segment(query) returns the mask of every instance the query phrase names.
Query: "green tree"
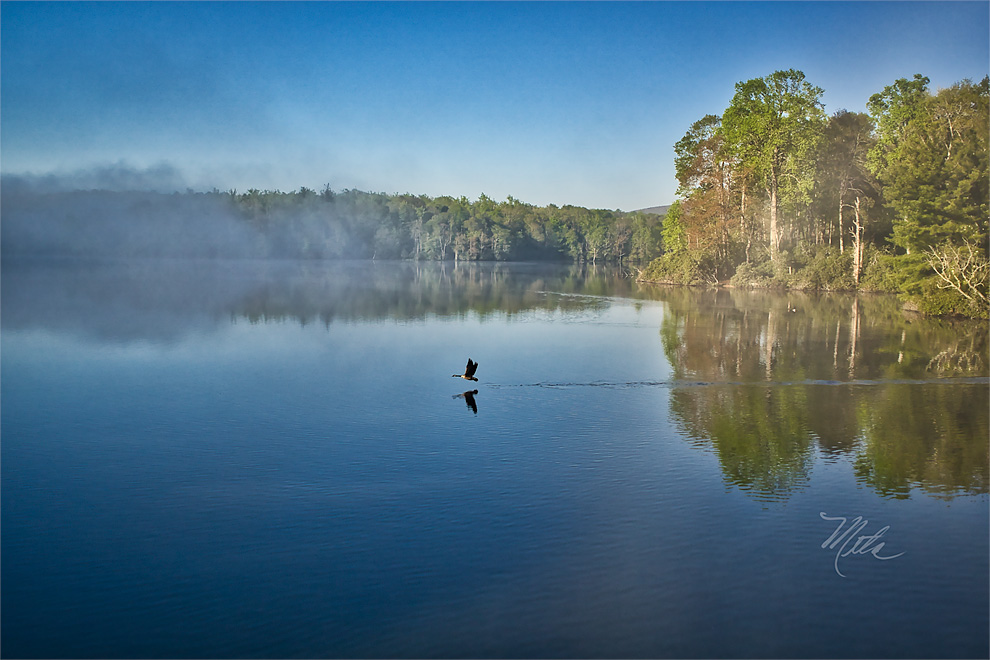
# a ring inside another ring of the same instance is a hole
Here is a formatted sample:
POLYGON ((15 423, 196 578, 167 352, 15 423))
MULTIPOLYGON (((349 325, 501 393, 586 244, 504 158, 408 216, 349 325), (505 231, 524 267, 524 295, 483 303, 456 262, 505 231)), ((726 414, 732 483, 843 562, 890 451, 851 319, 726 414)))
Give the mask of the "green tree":
POLYGON ((595 210, 584 216, 583 229, 584 237, 588 255, 591 258, 592 264, 596 264, 599 257, 604 257, 608 251, 610 240, 608 223, 604 212, 595 210))
POLYGON ((646 262, 659 255, 661 243, 659 215, 635 213, 631 215, 632 225, 632 232, 630 240, 630 260, 637 262, 646 262))
POLYGON ((771 259, 776 263, 779 258, 782 235, 779 217, 783 197, 799 195, 807 190, 813 170, 811 158, 820 139, 825 123, 823 106, 820 100, 823 90, 806 82, 803 73, 794 69, 775 72, 768 76, 738 83, 730 106, 723 115, 722 126, 728 147, 739 160, 742 167, 752 172, 753 176, 762 183, 769 201, 769 243, 771 259))
POLYGON ((886 163, 880 170, 880 179, 885 185, 885 197, 898 216, 894 223, 893 241, 908 253, 921 252, 945 242, 960 245, 965 241, 985 245, 987 241, 990 188, 988 177, 988 127, 990 120, 988 109, 988 78, 979 83, 963 82, 918 101, 913 115, 885 153, 886 163))
POLYGON ((670 253, 675 254, 687 249, 687 238, 684 226, 681 220, 681 204, 679 200, 673 203, 669 208, 663 220, 661 233, 662 241, 662 246, 665 253, 670 253))
POLYGON ((882 92, 872 95, 868 101, 867 108, 876 125, 877 137, 876 145, 869 152, 869 165, 874 174, 881 179, 885 179, 886 169, 892 160, 891 155, 898 147, 903 134, 907 126, 919 112, 921 106, 928 95, 927 86, 930 80, 920 74, 915 74, 912 80, 901 78, 885 88, 882 92))
POLYGON ((679 183, 678 194, 687 195, 696 190, 712 188, 721 184, 728 177, 729 163, 723 148, 723 140, 721 134, 721 117, 709 114, 693 124, 682 138, 675 145, 675 172, 679 183))
POLYGON ((715 279, 733 269, 734 247, 741 235, 742 215, 737 204, 735 160, 726 148, 720 117, 708 115, 691 126, 686 134, 675 146, 675 168, 680 186, 678 192, 685 197, 682 209, 681 221, 685 229, 688 247, 697 252, 697 261, 711 261, 715 279))
POLYGON ((878 144, 870 153, 870 165, 882 184, 884 199, 894 215, 891 241, 905 253, 892 261, 892 275, 899 289, 925 313, 986 316, 988 226, 990 210, 990 182, 988 178, 990 147, 987 127, 990 122, 990 81, 986 78, 976 85, 967 80, 932 95, 927 90, 927 79, 917 74, 912 82, 902 79, 871 98, 869 107, 878 125, 878 144))
POLYGON ((842 111, 838 112, 831 117, 826 128, 822 151, 819 160, 818 197, 827 201, 835 211, 827 215, 831 219, 825 223, 825 234, 829 245, 833 245, 833 235, 837 238, 840 254, 844 254, 848 242, 853 251, 852 266, 852 279, 857 285, 862 272, 866 232, 871 210, 878 205, 880 187, 868 166, 869 153, 876 143, 873 133, 873 122, 867 114, 842 111))

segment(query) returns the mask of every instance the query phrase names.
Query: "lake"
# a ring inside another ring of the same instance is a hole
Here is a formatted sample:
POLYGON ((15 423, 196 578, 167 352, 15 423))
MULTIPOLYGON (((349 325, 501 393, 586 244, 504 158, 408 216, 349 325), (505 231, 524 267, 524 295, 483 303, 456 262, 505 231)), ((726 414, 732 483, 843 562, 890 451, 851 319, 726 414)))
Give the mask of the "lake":
POLYGON ((2 535, 2 656, 7 657, 314 657, 883 657, 988 657, 990 610, 988 479, 990 389, 986 323, 907 316, 893 297, 640 286, 617 269, 561 265, 501 264, 8 260, 2 263, 2 535), (477 383, 456 379, 469 357, 478 362, 477 383))

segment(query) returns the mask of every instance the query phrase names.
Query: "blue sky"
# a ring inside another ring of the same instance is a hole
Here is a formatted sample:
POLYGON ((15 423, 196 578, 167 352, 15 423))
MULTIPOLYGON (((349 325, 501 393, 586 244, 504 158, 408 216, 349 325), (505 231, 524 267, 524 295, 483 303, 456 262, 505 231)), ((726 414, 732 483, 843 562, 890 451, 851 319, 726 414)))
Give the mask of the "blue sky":
POLYGON ((985 2, 645 2, 449 3, 399 2, 47 3, 1 2, 0 14, 0 169, 6 174, 73 173, 110 166, 153 171, 174 168, 188 187, 295 190, 301 186, 435 195, 514 197, 527 202, 631 210, 674 200, 673 145, 697 118, 726 109, 738 82, 792 67, 804 71, 809 82, 824 88, 825 111, 864 110, 868 97, 900 77, 925 74, 934 90, 967 78, 979 80, 990 70, 990 3, 985 2))

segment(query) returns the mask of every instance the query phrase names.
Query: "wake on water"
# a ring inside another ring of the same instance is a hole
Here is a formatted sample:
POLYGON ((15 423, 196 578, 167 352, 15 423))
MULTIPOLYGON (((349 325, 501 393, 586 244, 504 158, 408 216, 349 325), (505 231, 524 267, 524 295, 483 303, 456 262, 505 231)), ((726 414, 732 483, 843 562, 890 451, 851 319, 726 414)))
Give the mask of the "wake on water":
POLYGON ((692 381, 678 380, 613 382, 609 381, 575 382, 545 382, 514 384, 499 383, 487 384, 489 388, 548 388, 557 389, 587 387, 598 387, 616 389, 643 388, 727 387, 745 386, 768 387, 801 386, 868 386, 908 384, 912 385, 938 384, 943 385, 966 384, 990 384, 990 377, 961 377, 955 378, 909 379, 863 379, 843 381, 814 379, 798 381, 692 381))

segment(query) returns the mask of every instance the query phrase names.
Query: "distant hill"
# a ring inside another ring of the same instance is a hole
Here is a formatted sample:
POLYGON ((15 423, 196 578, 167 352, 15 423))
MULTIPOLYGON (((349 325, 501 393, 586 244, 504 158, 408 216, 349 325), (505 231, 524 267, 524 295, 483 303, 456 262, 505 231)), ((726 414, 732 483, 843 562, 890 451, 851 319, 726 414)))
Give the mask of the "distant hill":
POLYGON ((663 205, 661 206, 656 206, 647 208, 639 209, 633 212, 654 214, 661 215, 665 215, 670 207, 670 205, 663 205))

